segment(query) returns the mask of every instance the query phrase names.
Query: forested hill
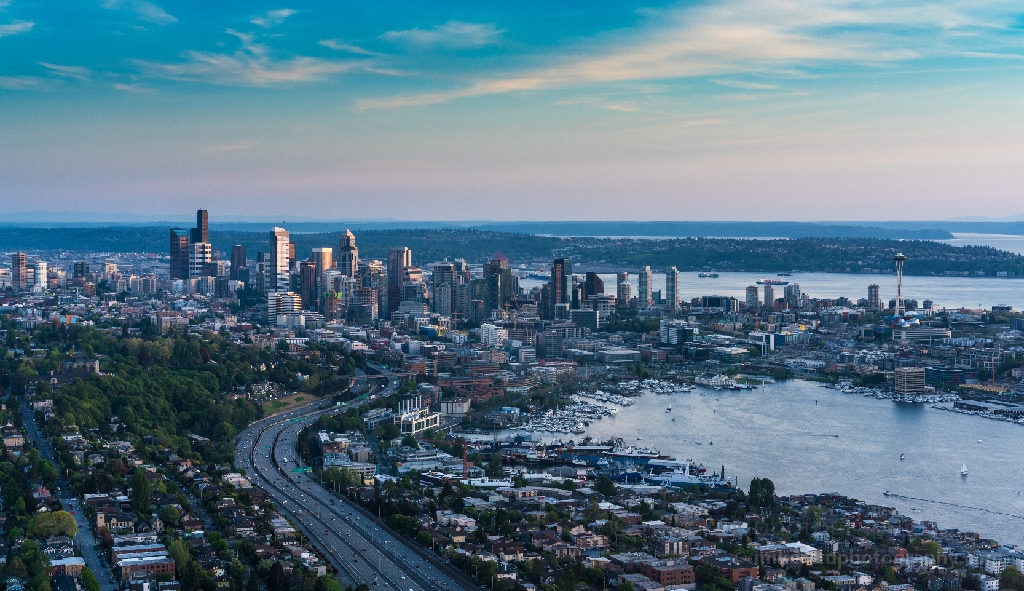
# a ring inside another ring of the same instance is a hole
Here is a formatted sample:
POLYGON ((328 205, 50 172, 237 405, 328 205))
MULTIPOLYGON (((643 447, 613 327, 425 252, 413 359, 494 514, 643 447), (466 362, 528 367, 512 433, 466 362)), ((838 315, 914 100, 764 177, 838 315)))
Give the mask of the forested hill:
MULTIPOLYGON (((891 255, 900 250, 910 257, 907 274, 982 273, 990 277, 1000 272, 1024 277, 1024 257, 988 247, 956 247, 934 241, 867 238, 825 238, 767 239, 705 238, 621 239, 577 237, 570 238, 466 229, 394 229, 359 231, 356 235, 361 257, 384 259, 389 246, 407 246, 413 250, 414 259, 419 265, 446 258, 464 258, 471 262, 483 262, 500 251, 514 263, 541 263, 557 256, 571 256, 579 263, 635 269, 643 264, 658 267, 673 265, 682 270, 841 272, 859 273, 864 269, 892 270, 891 255)), ((167 253, 169 229, 157 227, 116 227, 104 228, 8 228, 0 233, 0 250, 49 251, 132 252, 167 253)), ((268 231, 210 230, 214 249, 228 253, 232 244, 245 244, 251 258, 268 247, 268 231)), ((292 233, 299 258, 306 258, 315 246, 337 247, 340 231, 316 233, 292 233)))

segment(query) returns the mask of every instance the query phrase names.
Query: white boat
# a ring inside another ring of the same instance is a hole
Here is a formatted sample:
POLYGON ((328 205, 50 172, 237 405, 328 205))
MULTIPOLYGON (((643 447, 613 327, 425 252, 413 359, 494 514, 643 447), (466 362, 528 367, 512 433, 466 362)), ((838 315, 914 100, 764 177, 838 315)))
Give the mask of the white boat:
POLYGON ((968 474, 968 470, 966 464, 963 464, 960 472, 961 476, 967 476, 968 474))

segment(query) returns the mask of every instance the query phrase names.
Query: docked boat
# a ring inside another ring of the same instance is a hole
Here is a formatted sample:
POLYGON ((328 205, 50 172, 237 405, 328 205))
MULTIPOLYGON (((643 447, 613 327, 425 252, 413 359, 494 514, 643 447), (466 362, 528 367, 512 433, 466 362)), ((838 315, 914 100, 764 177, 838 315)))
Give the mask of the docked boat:
POLYGON ((723 467, 723 474, 715 473, 709 475, 691 470, 690 464, 670 471, 655 474, 652 470, 645 474, 644 479, 645 483, 676 488, 690 488, 702 486, 714 489, 723 489, 732 488, 736 486, 732 479, 725 477, 723 467))
POLYGON ((719 390, 724 389, 737 390, 741 389, 740 385, 730 378, 721 374, 710 376, 707 375, 695 377, 695 383, 702 386, 719 390))

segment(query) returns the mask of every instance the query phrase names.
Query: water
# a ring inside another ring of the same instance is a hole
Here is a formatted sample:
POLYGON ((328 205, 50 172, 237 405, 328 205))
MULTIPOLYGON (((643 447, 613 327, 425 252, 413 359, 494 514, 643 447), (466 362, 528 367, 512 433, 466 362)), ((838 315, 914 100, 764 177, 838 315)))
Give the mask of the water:
POLYGON ((954 239, 944 240, 937 241, 956 246, 966 246, 970 245, 983 246, 989 246, 998 249, 1016 253, 1017 254, 1024 254, 1024 236, 1016 235, 992 234, 964 233, 953 233, 954 239))
MULTIPOLYGON (((880 284, 883 301, 895 298, 895 274, 875 275, 832 273, 795 273, 786 277, 777 277, 773 274, 740 272, 718 272, 719 278, 699 278, 697 272, 681 272, 680 277, 680 291, 683 302, 704 295, 716 295, 733 296, 744 302, 746 286, 755 285, 759 278, 769 276, 799 284, 802 292, 812 297, 825 298, 849 297, 854 302, 860 298, 867 298, 867 287, 871 284, 880 284)), ((932 299, 934 308, 989 308, 995 304, 1008 304, 1019 310, 1024 309, 1024 278, 962 277, 939 277, 905 276, 903 284, 904 298, 916 299, 920 307, 925 299, 932 299)), ((616 275, 612 274, 599 274, 605 284, 605 293, 615 294, 616 275)), ((664 290, 666 280, 664 274, 654 273, 652 290, 664 290)), ((519 284, 527 291, 543 284, 544 280, 522 279, 519 284)), ((637 294, 637 270, 630 270, 629 281, 633 287, 633 294, 637 294)), ((775 285, 776 298, 782 297, 784 286, 775 285)), ((758 286, 760 299, 764 297, 763 286, 758 286)))
POLYGON ((1024 496, 1016 493, 1024 488, 1020 449, 1024 439, 1024 426, 934 409, 922 404, 899 403, 840 392, 795 379, 742 392, 704 390, 672 395, 648 394, 613 416, 591 423, 586 434, 600 440, 618 436, 630 444, 650 446, 678 459, 692 459, 717 472, 724 463, 728 476, 737 476, 744 490, 754 476, 772 478, 779 495, 836 492, 873 503, 892 506, 918 520, 936 520, 940 526, 975 531, 1004 543, 1024 544, 1024 496), (906 500, 882 495, 885 491, 926 500, 906 500), (961 478, 960 467, 966 463, 970 475, 961 478), (671 403, 672 413, 664 412, 671 403))

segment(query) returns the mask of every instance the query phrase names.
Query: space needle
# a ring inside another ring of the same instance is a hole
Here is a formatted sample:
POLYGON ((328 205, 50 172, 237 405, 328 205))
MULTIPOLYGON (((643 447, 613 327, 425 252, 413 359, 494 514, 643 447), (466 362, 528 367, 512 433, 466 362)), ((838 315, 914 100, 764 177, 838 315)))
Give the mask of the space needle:
POLYGON ((905 311, 904 306, 904 302, 902 296, 902 284, 903 266, 908 257, 900 252, 898 252, 892 257, 896 264, 897 284, 897 289, 895 315, 898 316, 902 316, 905 311))

